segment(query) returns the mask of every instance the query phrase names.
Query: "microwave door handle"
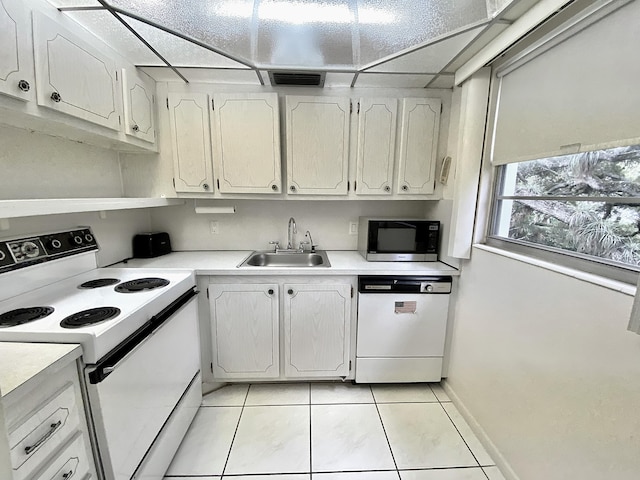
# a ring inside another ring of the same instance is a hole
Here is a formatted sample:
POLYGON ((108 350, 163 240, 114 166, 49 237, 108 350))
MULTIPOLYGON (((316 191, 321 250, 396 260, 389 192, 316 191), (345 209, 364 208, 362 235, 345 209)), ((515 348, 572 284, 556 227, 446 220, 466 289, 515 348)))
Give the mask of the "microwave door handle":
POLYGON ((147 343, 159 329, 166 322, 180 309, 192 300, 199 293, 195 288, 188 291, 151 319, 118 348, 111 354, 96 364, 94 369, 89 374, 89 380, 91 384, 97 384, 103 381, 123 363, 147 343))

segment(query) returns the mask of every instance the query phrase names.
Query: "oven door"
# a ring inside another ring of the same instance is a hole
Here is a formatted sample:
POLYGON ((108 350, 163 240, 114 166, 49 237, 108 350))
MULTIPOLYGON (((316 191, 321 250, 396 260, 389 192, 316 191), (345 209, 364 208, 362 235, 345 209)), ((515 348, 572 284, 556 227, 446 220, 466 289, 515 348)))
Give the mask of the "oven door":
POLYGON ((106 480, 129 480, 132 476, 199 369, 200 360, 196 294, 193 290, 186 293, 154 318, 145 326, 97 364, 86 368, 85 373, 91 414, 94 424, 99 453, 106 480))

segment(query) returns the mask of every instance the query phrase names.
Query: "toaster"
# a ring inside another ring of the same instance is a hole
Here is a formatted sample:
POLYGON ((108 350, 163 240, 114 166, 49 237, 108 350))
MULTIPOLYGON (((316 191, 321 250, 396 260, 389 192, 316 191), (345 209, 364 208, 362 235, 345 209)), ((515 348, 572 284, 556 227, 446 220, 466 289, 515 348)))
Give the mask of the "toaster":
POLYGON ((133 258, 151 258, 156 257, 170 253, 172 250, 169 235, 165 232, 150 232, 146 233, 136 234, 133 238, 133 258))

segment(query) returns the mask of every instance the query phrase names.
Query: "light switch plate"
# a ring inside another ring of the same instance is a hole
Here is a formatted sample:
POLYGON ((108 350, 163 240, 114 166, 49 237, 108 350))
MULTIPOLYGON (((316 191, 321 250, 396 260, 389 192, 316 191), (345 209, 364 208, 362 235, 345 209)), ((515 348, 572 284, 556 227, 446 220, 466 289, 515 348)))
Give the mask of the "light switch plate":
POLYGON ((349 225, 349 235, 357 235, 358 233, 358 222, 350 222, 349 225))
POLYGON ((211 221, 210 224, 210 233, 214 235, 217 235, 219 232, 219 225, 217 221, 211 221))

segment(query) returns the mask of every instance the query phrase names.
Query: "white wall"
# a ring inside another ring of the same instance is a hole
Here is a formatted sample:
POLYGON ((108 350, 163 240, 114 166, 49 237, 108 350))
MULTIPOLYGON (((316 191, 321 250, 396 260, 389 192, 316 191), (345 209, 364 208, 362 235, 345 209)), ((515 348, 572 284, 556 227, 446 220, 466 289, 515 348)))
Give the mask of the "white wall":
POLYGON ((464 263, 457 300, 453 342, 447 383, 479 424, 521 480, 633 480, 640 476, 640 336, 626 331, 632 300, 630 296, 547 270, 474 248, 471 260, 464 263))
POLYGON ((123 191, 118 156, 117 152, 55 137, 29 130, 0 125, 0 199, 54 198, 95 197, 121 197, 123 191))
POLYGON ((198 205, 236 206, 237 214, 211 215, 194 214, 194 200, 190 200, 183 206, 151 210, 152 229, 169 232, 174 250, 257 250, 272 248, 267 242, 278 240, 284 248, 287 240, 287 225, 290 217, 294 217, 297 223, 298 233, 296 243, 304 239, 304 232, 309 229, 319 249, 342 250, 357 250, 357 235, 348 235, 349 221, 357 222, 359 216, 403 216, 424 218, 426 201, 279 201, 236 200, 238 201, 219 200, 209 203, 197 199, 198 205), (210 232, 210 221, 218 221, 219 234, 213 236, 210 232))

